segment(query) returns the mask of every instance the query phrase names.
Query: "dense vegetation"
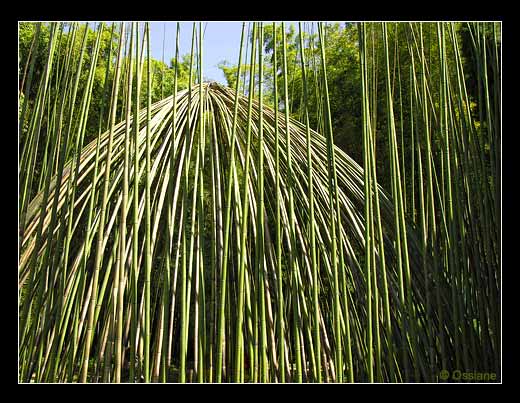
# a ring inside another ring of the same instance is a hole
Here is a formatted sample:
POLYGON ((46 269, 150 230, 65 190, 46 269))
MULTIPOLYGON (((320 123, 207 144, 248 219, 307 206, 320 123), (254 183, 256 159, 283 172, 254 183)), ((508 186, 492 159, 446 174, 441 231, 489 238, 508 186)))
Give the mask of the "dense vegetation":
POLYGON ((220 64, 229 86, 204 82, 201 24, 193 24, 191 54, 179 56, 179 24, 175 38, 176 54, 168 65, 151 58, 148 24, 20 23, 19 30, 19 184, 19 289, 20 293, 19 376, 22 382, 419 382, 457 381, 440 375, 442 370, 500 375, 500 204, 501 72, 500 25, 496 23, 387 23, 331 24, 303 22, 298 25, 243 23, 239 60, 220 64))

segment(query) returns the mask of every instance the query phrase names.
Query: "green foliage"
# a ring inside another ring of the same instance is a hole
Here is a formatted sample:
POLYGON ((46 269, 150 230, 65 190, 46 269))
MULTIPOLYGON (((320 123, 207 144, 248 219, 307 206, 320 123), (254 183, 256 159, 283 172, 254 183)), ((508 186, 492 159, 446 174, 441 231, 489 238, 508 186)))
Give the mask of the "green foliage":
MULTIPOLYGON (((222 71, 223 72, 226 79, 227 85, 227 86, 231 88, 235 88, 236 86, 236 77, 238 69, 238 66, 233 65, 229 62, 227 61, 223 61, 218 64, 218 66, 222 71)), ((242 64, 242 68, 247 68, 247 66, 242 64)))
MULTIPOLYGON (((104 110, 103 119, 105 127, 108 121, 109 95, 103 93, 106 85, 109 90, 112 86, 114 76, 115 52, 118 42, 118 32, 117 28, 111 33, 111 27, 103 23, 104 27, 100 47, 100 56, 96 67, 90 112, 88 118, 86 137, 87 141, 94 139, 98 132, 98 126, 101 110, 104 110), (112 42, 112 51, 110 58, 108 80, 105 84, 106 65, 106 56, 109 50, 110 44, 112 42)), ((179 90, 187 89, 189 80, 190 55, 186 55, 177 63, 173 57, 169 66, 155 59, 151 60, 152 82, 152 102, 158 101, 173 93, 175 67, 178 63, 178 70, 177 85, 179 90)), ((50 32, 49 23, 42 23, 38 41, 34 49, 35 64, 33 81, 28 96, 29 108, 33 105, 38 87, 37 83, 41 80, 48 51, 50 32)), ((30 62, 29 55, 35 32, 37 23, 29 22, 19 23, 19 60, 20 82, 21 86, 26 65, 30 62)), ((90 24, 88 28, 87 41, 82 71, 79 83, 78 94, 82 94, 85 90, 92 52, 97 33, 98 26, 90 24)), ((62 34, 58 33, 60 40, 55 62, 60 64, 64 61, 67 50, 66 44, 68 39, 70 26, 66 24, 62 34)), ((76 33, 76 38, 73 45, 75 54, 79 54, 82 38, 87 25, 81 25, 76 33)), ((144 105, 148 96, 146 87, 147 73, 145 68, 142 72, 141 104, 144 105)), ((123 91, 121 91, 120 100, 116 114, 123 117, 123 91)), ((78 96, 76 102, 79 109, 82 96, 78 96)), ((22 104, 24 88, 20 93, 20 105, 22 104)), ((135 49, 133 56, 135 63, 135 49)))
MULTIPOLYGON (((177 90, 183 90, 188 88, 189 80, 190 55, 185 55, 179 63, 173 58, 172 58, 169 66, 162 62, 154 59, 151 60, 151 74, 152 82, 151 84, 152 92, 151 96, 152 102, 156 102, 172 94, 174 89, 174 84, 175 68, 177 67, 177 90)), ((146 86, 143 86, 141 93, 141 101, 145 103, 148 95, 146 86)), ((147 73, 144 69, 142 79, 145 83, 147 79, 147 73)))

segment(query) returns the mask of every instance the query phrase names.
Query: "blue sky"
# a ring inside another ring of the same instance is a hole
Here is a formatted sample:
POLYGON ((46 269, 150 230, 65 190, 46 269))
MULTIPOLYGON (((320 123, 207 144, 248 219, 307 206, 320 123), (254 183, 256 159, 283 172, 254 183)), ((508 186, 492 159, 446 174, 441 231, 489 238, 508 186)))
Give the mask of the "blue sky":
MULTIPOLYGON (((205 30, 203 40, 203 74, 205 79, 217 81, 223 84, 227 84, 225 78, 222 72, 217 66, 220 62, 226 60, 232 64, 237 64, 238 60, 242 21, 236 21, 220 22, 218 21, 202 22, 205 30)), ((165 22, 155 21, 150 23, 150 36, 152 57, 157 60, 162 60, 163 48, 163 38, 165 34, 164 57, 165 63, 169 64, 169 62, 175 54, 176 22, 165 22)), ((182 56, 190 53, 191 47, 192 21, 185 21, 180 23, 180 46, 179 55, 182 56)))
MULTIPOLYGON (((241 30, 242 22, 236 21, 229 22, 203 22, 203 29, 205 28, 203 40, 203 74, 205 79, 218 81, 226 85, 226 81, 222 72, 217 66, 220 62, 226 60, 235 65, 238 60, 241 30)), ((156 21, 150 23, 150 36, 152 57, 158 60, 162 60, 163 46, 163 38, 165 34, 164 55, 165 63, 169 64, 170 59, 175 56, 176 22, 160 22, 156 21)), ((189 54, 191 49, 192 22, 180 22, 180 43, 179 56, 189 54)))

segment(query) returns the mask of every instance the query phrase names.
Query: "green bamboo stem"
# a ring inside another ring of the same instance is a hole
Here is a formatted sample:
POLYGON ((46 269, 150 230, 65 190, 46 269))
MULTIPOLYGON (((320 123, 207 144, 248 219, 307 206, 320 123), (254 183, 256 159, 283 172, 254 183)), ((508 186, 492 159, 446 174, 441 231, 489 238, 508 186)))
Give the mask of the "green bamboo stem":
POLYGON ((90 304, 84 355, 81 376, 81 383, 87 382, 88 367, 89 363, 91 343, 94 326, 94 303, 97 298, 97 285, 102 256, 102 244, 104 233, 104 225, 106 210, 111 160, 113 134, 115 123, 116 100, 119 88, 119 77, 121 69, 122 41, 124 34, 124 24, 121 24, 120 34, 119 49, 116 68, 116 74, 112 92, 111 121, 107 154, 107 160, 105 169, 103 193, 97 242, 95 266, 94 270, 92 298, 90 304))

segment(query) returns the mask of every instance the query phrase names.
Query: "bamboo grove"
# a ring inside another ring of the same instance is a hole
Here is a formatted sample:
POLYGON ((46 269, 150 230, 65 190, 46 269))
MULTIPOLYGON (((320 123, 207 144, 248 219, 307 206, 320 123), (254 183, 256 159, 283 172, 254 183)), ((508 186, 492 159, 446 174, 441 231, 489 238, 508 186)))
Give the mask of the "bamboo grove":
MULTIPOLYGON (((189 88, 179 89, 176 70, 171 94, 151 103, 150 30, 148 23, 92 24, 96 40, 88 42, 85 24, 49 23, 49 42, 44 54, 33 51, 20 64, 19 173, 19 382, 439 382, 440 370, 494 372, 500 380, 501 347, 500 276, 500 186, 501 80, 500 26, 495 23, 467 23, 478 88, 477 110, 471 104, 456 23, 357 23, 363 129, 358 138, 363 150, 362 166, 336 145, 331 116, 325 47, 327 39, 325 22, 297 25, 301 51, 308 30, 317 33, 313 55, 300 51, 294 66, 288 65, 285 36, 272 47, 274 66, 264 65, 264 32, 269 25, 286 33, 285 23, 243 23, 235 89, 203 80, 204 48, 202 23, 192 23, 189 88), (299 70, 303 94, 299 117, 289 112, 288 70, 299 70), (383 48, 383 77, 375 77, 374 43, 383 48), (439 54, 425 55, 425 26, 433 33, 439 54), (106 66, 101 96, 93 87, 97 64, 106 66), (274 102, 266 102, 264 75, 274 75, 274 102), (407 65, 394 61, 397 47, 406 51, 413 62, 407 65), (100 52, 102 36, 108 34, 117 39, 106 52, 100 52), (382 141, 388 148, 388 161, 380 165, 377 152, 382 141), (376 116, 375 99, 382 99, 385 116, 376 116), (319 127, 311 127, 309 113, 319 111, 319 127), (104 97, 100 111, 91 109, 95 95, 104 97), (93 112, 99 115, 97 127, 86 127, 93 112), (376 93, 376 79, 383 79, 385 91, 376 93), (376 123, 376 118, 388 122, 384 131, 376 123), (411 124, 402 125, 404 110, 411 124), (311 81, 320 89, 311 95, 311 81)), ((173 42, 178 56, 180 35, 178 22, 173 42)), ((44 24, 36 23, 35 38, 44 24)))

